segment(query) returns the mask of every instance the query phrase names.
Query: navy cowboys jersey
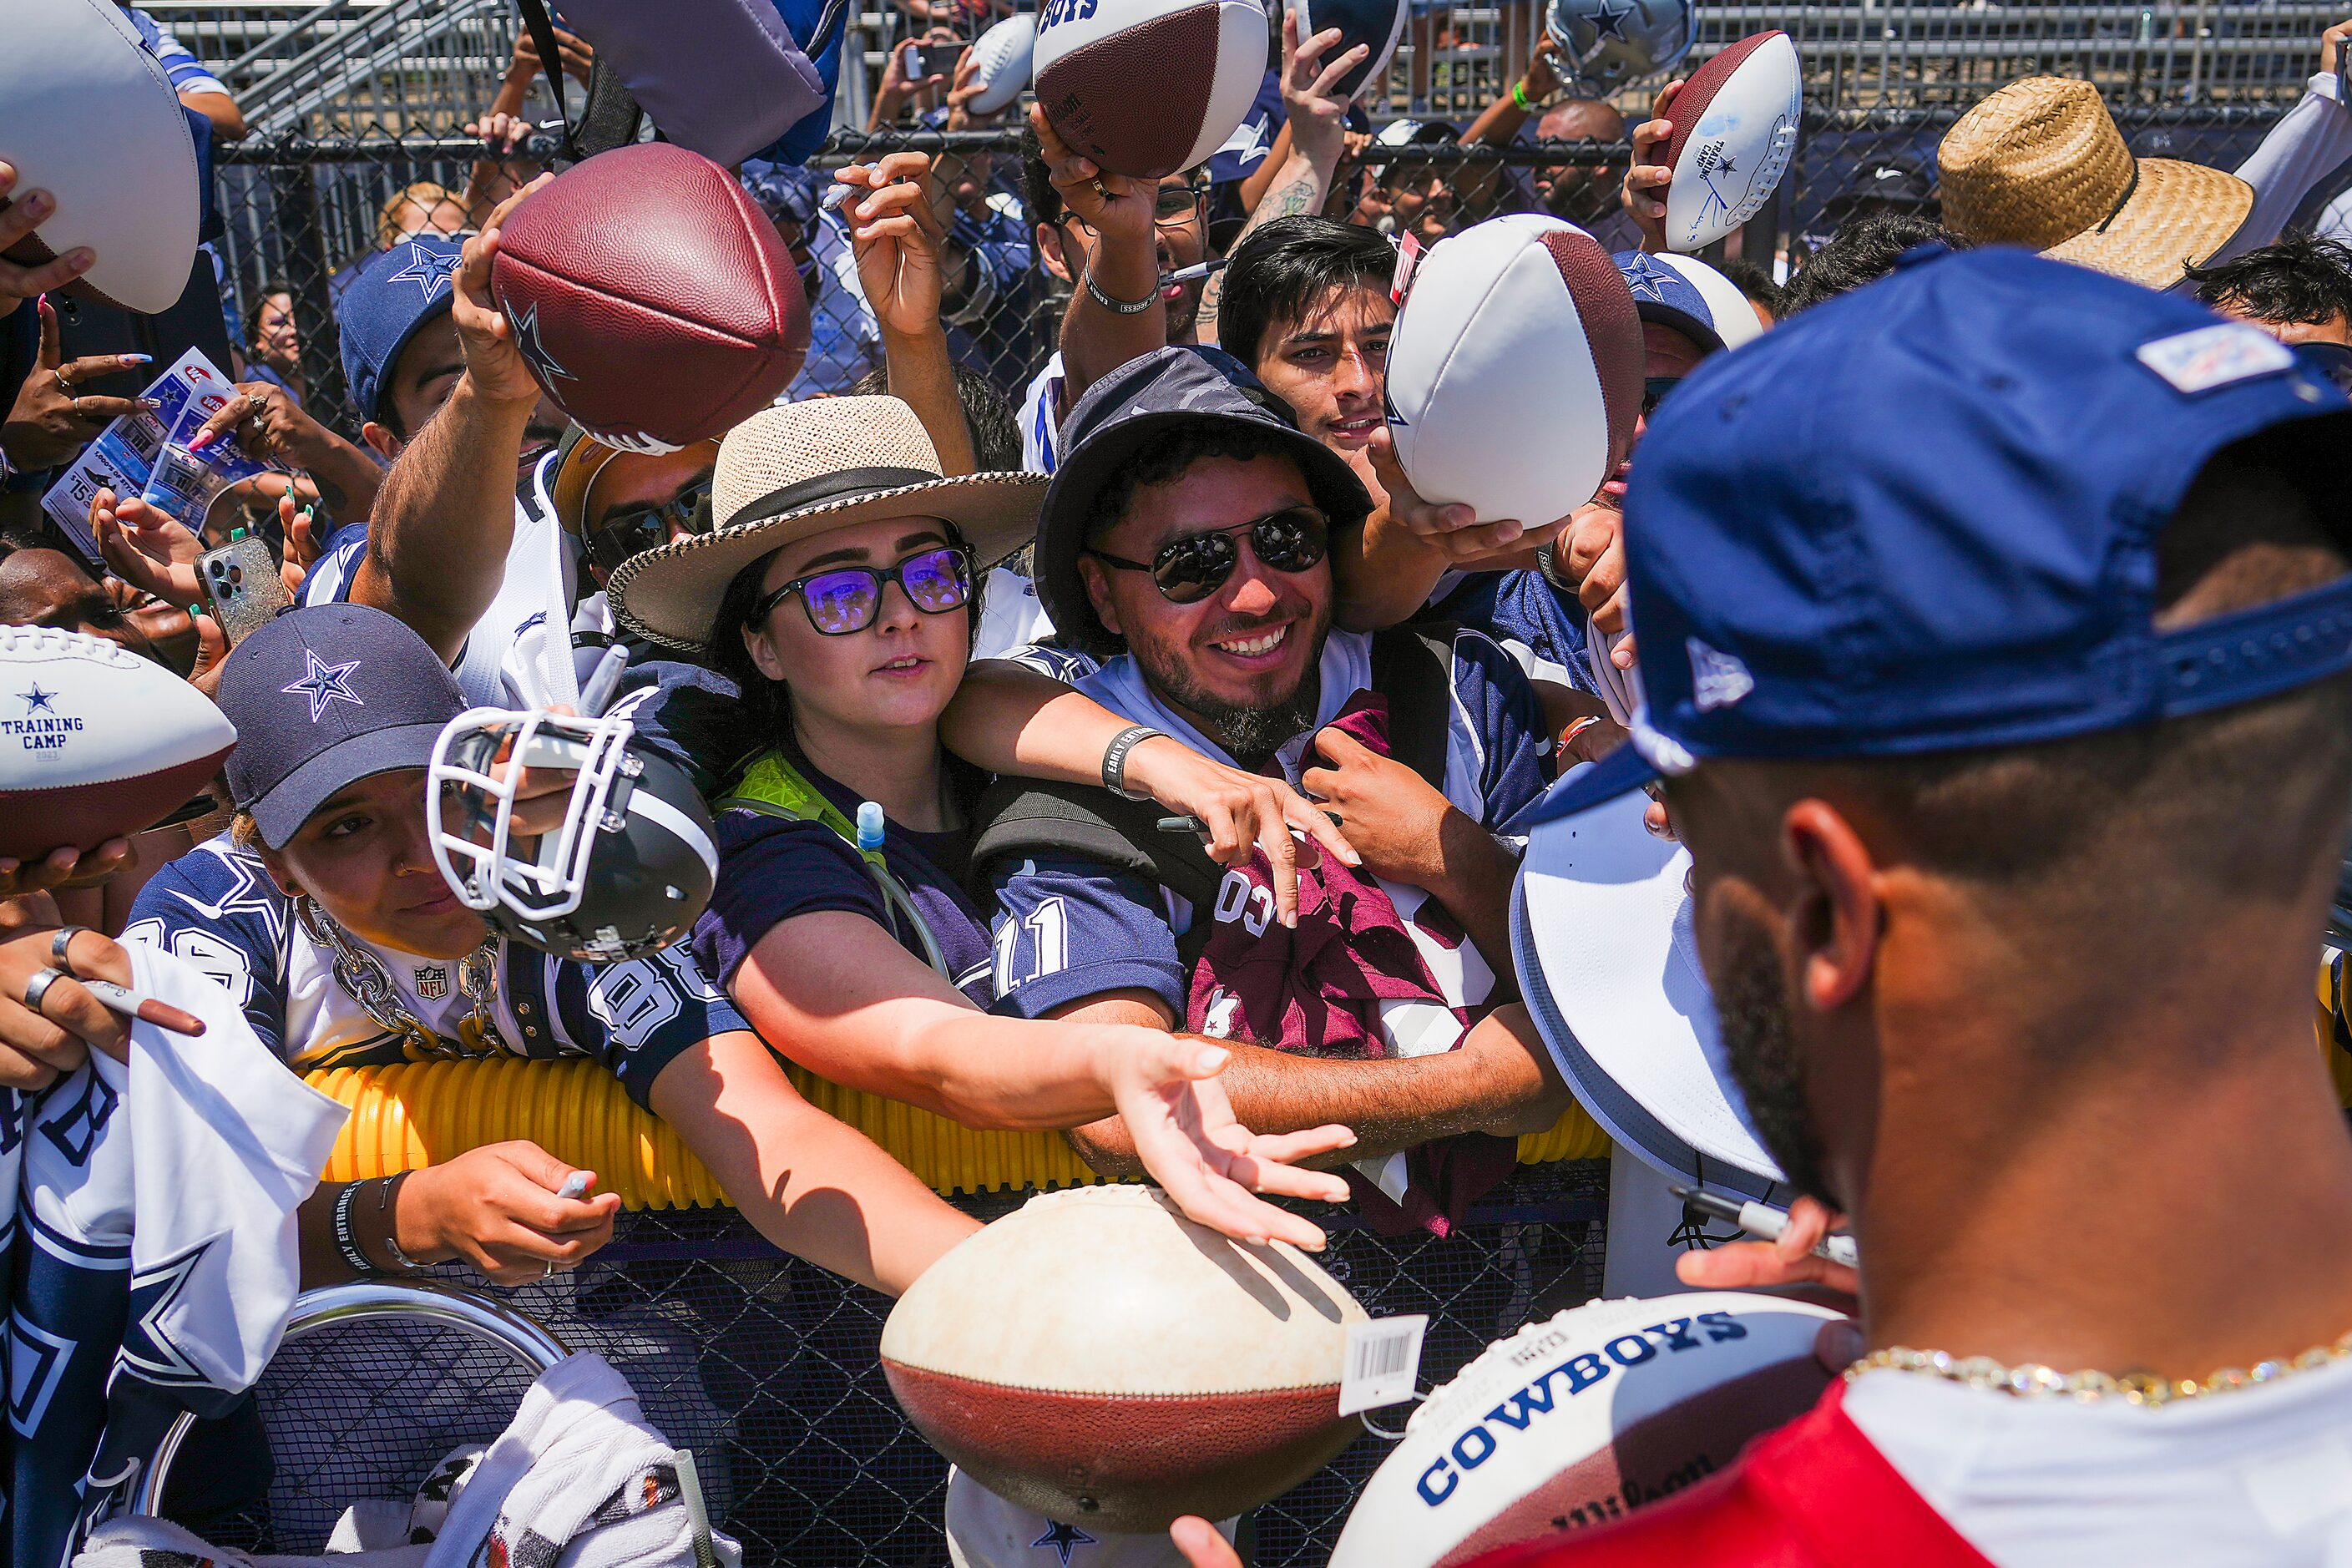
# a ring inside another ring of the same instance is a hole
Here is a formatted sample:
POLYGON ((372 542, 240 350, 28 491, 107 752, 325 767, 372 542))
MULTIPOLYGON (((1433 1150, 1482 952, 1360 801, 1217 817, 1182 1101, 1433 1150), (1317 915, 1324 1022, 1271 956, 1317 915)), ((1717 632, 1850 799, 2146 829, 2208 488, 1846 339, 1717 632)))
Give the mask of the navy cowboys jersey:
MULTIPOLYGON (((719 990, 705 982, 688 948, 681 944, 646 959, 591 967, 501 939, 495 951, 496 982, 490 1013, 499 1038, 484 1038, 459 984, 460 960, 426 959, 352 938, 380 962, 403 1005, 428 1030, 474 1055, 505 1050, 529 1058, 593 1057, 606 1064, 638 1104, 646 1105, 653 1081, 676 1056, 717 1034, 751 1027, 719 990)), ((204 971, 231 994, 260 1037, 298 1071, 404 1061, 413 1054, 398 1034, 385 1029, 335 980, 332 952, 310 938, 256 855, 224 834, 162 869, 142 889, 122 938, 172 952, 204 971)))

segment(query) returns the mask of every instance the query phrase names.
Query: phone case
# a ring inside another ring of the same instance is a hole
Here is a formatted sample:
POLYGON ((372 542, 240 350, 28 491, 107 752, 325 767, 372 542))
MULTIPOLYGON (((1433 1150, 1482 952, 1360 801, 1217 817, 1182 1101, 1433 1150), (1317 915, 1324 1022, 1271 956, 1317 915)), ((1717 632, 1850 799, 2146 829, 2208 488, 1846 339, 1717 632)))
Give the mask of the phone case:
POLYGON ((276 563, 263 539, 248 535, 204 554, 197 563, 199 582, 208 599, 208 613, 216 620, 232 647, 255 629, 275 617, 290 601, 276 563))

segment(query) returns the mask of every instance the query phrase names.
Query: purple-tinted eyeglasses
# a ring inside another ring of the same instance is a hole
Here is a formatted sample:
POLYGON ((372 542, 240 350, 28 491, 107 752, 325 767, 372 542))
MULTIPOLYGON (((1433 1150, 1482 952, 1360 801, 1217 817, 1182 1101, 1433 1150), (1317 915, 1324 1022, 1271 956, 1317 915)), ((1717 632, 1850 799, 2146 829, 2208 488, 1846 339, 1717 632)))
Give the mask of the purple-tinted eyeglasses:
POLYGON ((886 582, 898 581, 912 605, 925 614, 944 614, 969 603, 972 572, 968 552, 959 546, 942 546, 915 553, 885 570, 861 566, 831 567, 785 583, 761 599, 752 611, 750 625, 761 626, 778 605, 789 596, 800 595, 812 626, 823 636, 847 636, 867 628, 877 616, 886 582))

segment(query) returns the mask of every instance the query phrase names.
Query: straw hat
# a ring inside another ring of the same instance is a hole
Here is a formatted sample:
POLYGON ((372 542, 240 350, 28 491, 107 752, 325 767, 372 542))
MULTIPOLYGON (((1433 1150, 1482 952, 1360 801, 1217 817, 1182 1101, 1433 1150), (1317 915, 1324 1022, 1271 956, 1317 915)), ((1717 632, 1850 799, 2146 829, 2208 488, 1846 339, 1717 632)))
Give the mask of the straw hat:
POLYGON ((660 644, 688 650, 705 647, 726 588, 739 572, 786 543, 878 518, 930 516, 954 523, 972 550, 976 568, 983 570, 1010 555, 1032 536, 1047 480, 1042 474, 994 473, 941 479, 935 448, 912 409, 895 397, 856 395, 764 408, 730 430, 720 444, 713 481, 714 531, 684 538, 633 557, 613 574, 607 591, 624 623, 660 644))
POLYGON ((2252 188, 2230 173, 2171 159, 2135 159, 2095 88, 2085 81, 2028 77, 2001 88, 1964 115, 1944 137, 1937 156, 1945 225, 1970 244, 2013 244, 2159 289, 2179 282, 2187 266, 2203 263, 2236 233, 2253 205, 2252 188))

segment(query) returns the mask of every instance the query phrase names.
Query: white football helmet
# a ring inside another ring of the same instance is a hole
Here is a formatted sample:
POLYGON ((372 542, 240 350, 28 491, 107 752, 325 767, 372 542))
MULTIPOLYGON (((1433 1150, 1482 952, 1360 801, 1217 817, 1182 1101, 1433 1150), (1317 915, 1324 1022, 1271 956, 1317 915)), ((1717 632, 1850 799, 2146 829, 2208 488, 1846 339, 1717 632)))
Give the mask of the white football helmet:
POLYGON ((1546 10, 1546 29, 1558 49, 1558 70, 1563 79, 1581 84, 1589 90, 1612 91, 1633 80, 1671 70, 1689 50, 1694 37, 1691 0, 1551 0, 1546 10))
POLYGON ((428 772, 426 802, 433 855, 442 874, 461 900, 506 934, 561 957, 598 963, 639 957, 681 941, 709 900, 719 866, 712 819, 684 769, 636 739, 630 715, 651 689, 631 695, 601 718, 486 708, 467 710, 447 724, 437 741, 428 772), (574 772, 562 826, 533 837, 518 836, 513 820, 520 761, 527 766, 574 772))

